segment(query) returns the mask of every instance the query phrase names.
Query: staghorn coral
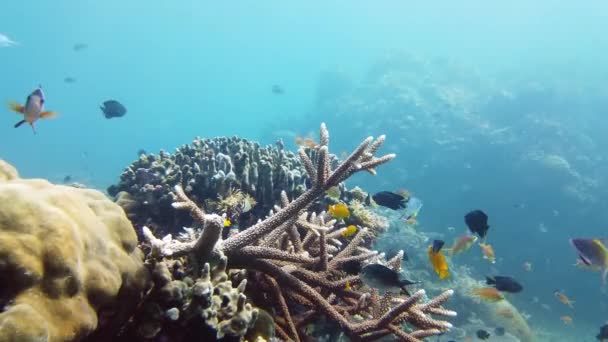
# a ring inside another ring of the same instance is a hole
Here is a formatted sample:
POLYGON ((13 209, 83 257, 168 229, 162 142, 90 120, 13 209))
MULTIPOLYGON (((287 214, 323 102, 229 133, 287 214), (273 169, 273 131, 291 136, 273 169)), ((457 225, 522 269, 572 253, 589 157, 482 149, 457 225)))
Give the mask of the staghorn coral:
MULTIPOLYGON (((299 155, 313 185, 299 196, 290 201, 286 192, 282 192, 280 204, 263 220, 245 230, 231 234, 224 240, 220 239, 222 229, 217 215, 207 214, 192 201, 178 185, 175 189, 176 200, 173 204, 174 208, 187 210, 204 228, 199 237, 195 233, 188 242, 168 238, 158 239, 148 230, 146 238, 159 256, 187 256, 200 262, 210 262, 220 255, 228 257, 228 267, 232 269, 246 269, 249 278, 255 280, 258 303, 264 303, 279 313, 276 322, 276 331, 283 339, 299 341, 305 333, 303 327, 320 312, 340 327, 351 337, 369 339, 392 334, 405 341, 418 341, 423 338, 439 334, 451 327, 450 323, 432 318, 432 315, 452 317, 456 312, 444 309, 441 305, 454 293, 449 289, 430 301, 422 302, 426 292, 422 289, 409 297, 384 298, 381 311, 367 288, 361 286, 359 275, 348 275, 342 267, 347 262, 366 262, 379 260, 378 253, 361 246, 365 239, 371 238, 369 229, 362 227, 350 241, 340 237, 343 230, 325 213, 306 212, 310 205, 332 187, 336 186, 355 173, 364 170, 375 175, 375 168, 393 159, 395 155, 388 155, 378 158, 374 156, 384 141, 384 135, 374 141, 371 137, 363 141, 342 163, 332 169, 328 150, 329 134, 323 124, 320 133, 320 146, 314 155, 314 163, 302 148, 299 155), (406 324, 407 330, 400 329, 400 324, 406 324), (369 318, 362 322, 357 316, 369 318)), ((401 254, 386 263, 392 268, 399 269, 401 254)))
POLYGON ((115 333, 135 308, 147 284, 149 277, 143 265, 141 252, 137 247, 136 233, 121 208, 97 191, 53 184, 41 179, 19 179, 16 169, 0 159, 0 268, 0 341, 75 341, 96 337, 102 340, 115 333))
MULTIPOLYGON (((173 155, 162 150, 158 155, 142 155, 122 173, 119 183, 108 188, 108 194, 118 197, 121 192, 129 194, 139 205, 125 208, 133 222, 138 226, 147 225, 154 230, 160 227, 166 232, 176 232, 183 226, 189 226, 192 222, 190 217, 175 212, 170 205, 173 201, 171 194, 175 185, 181 186, 191 199, 200 205, 204 205, 204 199, 212 199, 216 201, 229 198, 232 191, 239 190, 246 196, 250 196, 261 205, 253 211, 266 214, 278 200, 281 191, 286 191, 290 197, 300 196, 306 189, 307 175, 304 167, 296 155, 283 149, 282 145, 262 147, 257 143, 236 137, 220 137, 212 139, 197 138, 190 144, 179 147, 173 155)), ((335 163, 336 157, 329 159, 335 163)), ((315 150, 308 150, 312 155, 315 150)))

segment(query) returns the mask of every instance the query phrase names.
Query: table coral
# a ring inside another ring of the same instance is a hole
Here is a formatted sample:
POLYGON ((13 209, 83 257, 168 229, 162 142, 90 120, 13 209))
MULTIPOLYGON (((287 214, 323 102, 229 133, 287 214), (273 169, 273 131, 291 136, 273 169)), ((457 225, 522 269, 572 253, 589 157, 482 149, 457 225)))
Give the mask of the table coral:
POLYGON ((137 247, 136 233, 121 208, 98 191, 51 184, 43 179, 20 179, 15 169, 0 159, 0 258, 0 341, 77 341, 94 335, 101 336, 107 331, 111 335, 126 321, 137 304, 147 283, 147 272, 143 265, 141 252, 137 247))

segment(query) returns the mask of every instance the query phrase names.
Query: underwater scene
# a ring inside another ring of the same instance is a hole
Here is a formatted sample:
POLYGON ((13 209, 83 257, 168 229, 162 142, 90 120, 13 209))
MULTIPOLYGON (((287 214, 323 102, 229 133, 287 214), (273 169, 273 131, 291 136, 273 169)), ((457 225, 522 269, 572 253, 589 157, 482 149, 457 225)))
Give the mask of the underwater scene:
POLYGON ((0 342, 136 341, 163 342, 208 341, 273 341, 584 342, 608 341, 608 4, 604 1, 344 1, 79 0, 33 1, 6 0, 0 16, 0 342))

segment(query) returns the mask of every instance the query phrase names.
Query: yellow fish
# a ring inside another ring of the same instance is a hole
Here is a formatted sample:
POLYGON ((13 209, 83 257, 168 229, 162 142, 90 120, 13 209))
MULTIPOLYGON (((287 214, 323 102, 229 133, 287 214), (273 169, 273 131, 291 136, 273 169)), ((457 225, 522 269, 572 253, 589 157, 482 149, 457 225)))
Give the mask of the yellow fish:
POLYGON ((483 257, 485 259, 486 259, 492 263, 495 263, 495 253, 491 245, 483 243, 479 243, 480 248, 482 249, 483 257))
POLYGON ((328 210, 331 216, 338 219, 342 219, 346 218, 350 216, 350 212, 347 206, 348 205, 346 205, 342 203, 341 203, 333 205, 329 205, 328 210))
POLYGON ((351 291, 352 289, 350 284, 348 280, 345 284, 345 290, 347 291, 351 291))
POLYGON ((9 109, 24 116, 24 119, 15 124, 14 127, 16 128, 27 122, 31 126, 34 133, 36 133, 34 126, 34 122, 42 118, 47 119, 56 117, 57 113, 50 111, 44 111, 45 96, 40 86, 28 96, 24 105, 14 102, 9 103, 9 109))
POLYGON ((429 246, 428 253, 430 261, 436 273, 441 280, 445 278, 450 277, 448 270, 449 268, 444 255, 440 251, 436 253, 433 250, 433 246, 429 246))
POLYGON ((232 223, 231 222, 229 219, 225 219, 224 222, 224 227, 230 227, 232 223))
POLYGON ((353 225, 350 225, 344 229, 341 234, 342 237, 346 238, 350 237, 356 233, 357 231, 357 226, 353 225))

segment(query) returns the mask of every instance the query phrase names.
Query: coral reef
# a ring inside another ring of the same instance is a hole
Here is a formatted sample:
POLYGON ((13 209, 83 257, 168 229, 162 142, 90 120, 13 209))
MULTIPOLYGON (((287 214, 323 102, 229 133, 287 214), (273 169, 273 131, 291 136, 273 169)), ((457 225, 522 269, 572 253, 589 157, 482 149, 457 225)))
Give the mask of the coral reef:
POLYGON ((89 337, 111 337, 130 316, 137 305, 148 283, 149 276, 142 260, 143 255, 137 247, 136 233, 121 208, 98 191, 52 184, 43 179, 19 179, 16 169, 0 159, 0 268, 0 341, 77 341, 89 337))
POLYGON ((189 198, 181 186, 176 186, 173 208, 186 210, 202 227, 202 231, 189 229, 181 237, 174 239, 170 235, 159 240, 147 228, 144 235, 149 247, 149 258, 159 260, 174 260, 187 257, 193 270, 208 269, 207 263, 223 262, 227 259, 228 273, 245 274, 256 286, 254 291, 249 292, 251 301, 271 312, 275 312, 275 329, 282 339, 299 341, 306 335, 305 326, 322 314, 352 338, 371 340, 393 334, 403 341, 415 341, 447 331, 452 324, 431 316, 453 317, 457 314, 441 306, 454 293, 450 289, 429 300, 425 300, 425 290, 420 290, 408 297, 388 293, 381 297, 375 291, 363 285, 358 275, 349 275, 344 267, 346 263, 384 262, 389 267, 399 271, 402 252, 387 262, 375 251, 363 247, 362 243, 372 235, 367 227, 360 227, 351 239, 343 237, 344 226, 325 212, 309 211, 312 203, 355 173, 364 170, 375 175, 376 168, 394 158, 392 154, 381 157, 374 156, 384 142, 384 135, 377 139, 367 138, 340 164, 332 167, 328 150, 329 134, 323 123, 320 132, 320 144, 312 158, 301 148, 298 153, 311 184, 303 193, 291 196, 283 190, 280 195, 280 202, 265 219, 241 231, 232 228, 223 239, 224 217, 207 213, 189 198))
POLYGON ((116 196, 121 204, 126 204, 125 209, 136 226, 146 225, 154 230, 160 227, 166 232, 176 232, 184 226, 190 226, 192 222, 189 216, 176 213, 171 206, 173 186, 180 185, 191 199, 209 211, 215 210, 213 201, 225 206, 231 195, 238 191, 255 201, 234 203, 232 207, 245 213, 244 207, 259 204, 253 212, 264 214, 278 202, 281 191, 285 191, 291 197, 297 197, 305 191, 308 177, 303 165, 295 154, 284 150, 281 142, 274 146, 262 147, 257 143, 236 137, 227 138, 221 137, 212 139, 197 138, 190 144, 179 147, 173 155, 162 150, 158 155, 142 155, 122 173, 119 183, 108 188, 109 195, 116 196))

